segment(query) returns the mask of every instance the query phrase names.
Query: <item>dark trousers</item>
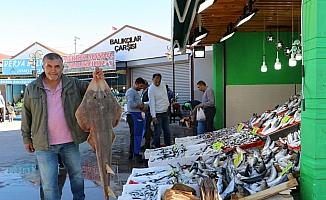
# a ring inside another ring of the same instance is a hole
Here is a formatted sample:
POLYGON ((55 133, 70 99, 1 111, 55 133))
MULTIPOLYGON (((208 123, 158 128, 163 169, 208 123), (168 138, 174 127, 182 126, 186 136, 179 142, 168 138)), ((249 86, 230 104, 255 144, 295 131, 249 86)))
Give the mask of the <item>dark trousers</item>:
POLYGON ((133 120, 131 114, 127 114, 127 122, 129 126, 130 132, 130 137, 129 152, 129 156, 132 156, 134 152, 134 127, 133 120))
POLYGON ((146 149, 149 149, 150 148, 151 140, 153 136, 153 130, 151 128, 151 124, 152 118, 150 112, 146 112, 145 115, 145 124, 144 129, 145 135, 144 133, 145 141, 145 145, 146 149))
POLYGON ((164 138, 164 142, 166 146, 172 145, 171 144, 171 135, 169 127, 169 117, 167 112, 163 112, 165 113, 157 113, 156 116, 158 123, 154 124, 154 132, 153 145, 157 148, 161 147, 160 146, 160 136, 163 129, 164 138))
POLYGON ((214 119, 216 112, 216 108, 214 107, 206 107, 205 106, 204 111, 206 118, 206 132, 214 131, 215 130, 214 125, 214 119))

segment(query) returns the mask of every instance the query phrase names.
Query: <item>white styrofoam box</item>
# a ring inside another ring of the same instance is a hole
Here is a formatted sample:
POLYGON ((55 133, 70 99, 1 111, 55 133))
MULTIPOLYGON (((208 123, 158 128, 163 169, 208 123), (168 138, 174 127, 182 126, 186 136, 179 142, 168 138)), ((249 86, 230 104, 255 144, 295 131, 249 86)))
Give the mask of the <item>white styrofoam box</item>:
POLYGON ((190 146, 198 144, 206 144, 206 140, 202 138, 201 139, 191 140, 183 143, 183 145, 187 148, 190 146))
POLYGON ((124 186, 123 184, 123 189, 121 197, 122 196, 130 195, 130 193, 138 191, 143 192, 144 192, 145 189, 146 191, 146 188, 151 187, 149 188, 156 189, 154 188, 158 189, 157 185, 155 184, 125 184, 124 186))
POLYGON ((174 158, 163 160, 157 160, 153 161, 149 160, 148 162, 148 166, 151 167, 155 167, 165 165, 170 165, 174 167, 176 167, 180 165, 182 166, 185 165, 190 165, 199 158, 199 155, 195 155, 185 157, 187 156, 182 157, 174 158))
POLYGON ((129 177, 126 184, 129 184, 130 182, 131 181, 136 182, 141 184, 154 183, 158 185, 173 183, 174 179, 176 182, 176 178, 174 177, 170 177, 171 171, 162 171, 164 172, 160 172, 160 173, 148 176, 129 176, 129 177), (156 182, 152 182, 155 180, 157 180, 156 182))
POLYGON ((152 174, 156 174, 156 172, 167 171, 168 171, 172 170, 171 166, 167 166, 169 165, 165 166, 152 167, 146 168, 133 168, 131 174, 131 176, 136 176, 140 174, 146 174, 144 173, 155 172, 152 174))
POLYGON ((185 142, 189 142, 187 141, 198 139, 198 137, 196 136, 186 136, 188 137, 175 138, 175 144, 181 144, 185 142))
POLYGON ((173 147, 176 148, 178 148, 179 149, 181 145, 175 145, 177 144, 173 145, 172 145, 164 147, 152 149, 146 149, 144 153, 145 159, 149 159, 152 156, 160 154, 161 151, 162 153, 162 150, 171 151, 172 151, 173 147))

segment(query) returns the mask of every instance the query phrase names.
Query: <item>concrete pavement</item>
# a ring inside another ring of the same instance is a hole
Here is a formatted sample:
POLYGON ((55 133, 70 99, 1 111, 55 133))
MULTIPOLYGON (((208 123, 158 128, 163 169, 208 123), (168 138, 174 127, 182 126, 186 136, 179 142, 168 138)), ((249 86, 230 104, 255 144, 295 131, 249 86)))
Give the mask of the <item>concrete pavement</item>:
MULTIPOLYGON (((0 156, 0 200, 14 200, 39 199, 39 176, 36 164, 35 155, 25 152, 22 141, 20 130, 20 121, 15 121, 13 122, 8 122, 0 123, 0 135, 1 139, 0 152, 2 152, 0 156)), ((145 167, 146 164, 128 160, 129 132, 127 124, 122 120, 119 125, 115 130, 116 136, 116 141, 112 148, 113 159, 112 168, 116 173, 111 180, 111 187, 117 196, 121 194, 123 183, 124 185, 133 167, 145 167)), ((85 189, 86 199, 91 200, 103 199, 102 187, 98 186, 98 174, 95 153, 91 151, 87 143, 80 144, 80 150, 82 158, 82 162, 85 178, 85 189)), ((70 190, 69 178, 67 178, 63 191, 62 200, 71 200, 72 196, 70 190)))

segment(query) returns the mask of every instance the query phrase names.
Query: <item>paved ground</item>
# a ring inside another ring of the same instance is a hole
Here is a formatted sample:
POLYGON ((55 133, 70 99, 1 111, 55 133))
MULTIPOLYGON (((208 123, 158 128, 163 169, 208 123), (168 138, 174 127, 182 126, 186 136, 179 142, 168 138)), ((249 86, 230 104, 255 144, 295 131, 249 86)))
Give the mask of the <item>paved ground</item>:
MULTIPOLYGON (((0 200, 14 200, 39 199, 39 175, 36 169, 36 160, 34 155, 24 151, 20 129, 20 121, 0 123, 0 152, 3 152, 0 156, 0 200)), ((147 167, 145 162, 140 163, 133 160, 128 160, 129 132, 129 128, 125 121, 122 120, 117 128, 115 128, 116 140, 112 148, 112 153, 113 157, 112 164, 112 168, 117 174, 111 178, 111 187, 117 196, 121 194, 122 188, 131 172, 132 168, 137 167, 147 167)), ((98 185, 99 179, 96 161, 95 153, 89 149, 88 144, 84 143, 80 146, 80 150, 82 158, 82 165, 84 170, 85 180, 85 191, 87 200, 94 200, 103 199, 102 188, 98 185)), ((172 138, 185 136, 191 134, 190 130, 179 126, 176 124, 171 124, 172 138)), ((62 200, 71 200, 72 196, 70 191, 69 180, 67 177, 64 188, 62 200)))
MULTIPOLYGON (((25 152, 22 141, 20 130, 20 121, 15 121, 11 123, 7 122, 0 124, 0 135, 1 139, 0 152, 3 152, 0 156, 0 200, 14 200, 39 199, 39 177, 38 172, 36 169, 36 163, 34 154, 30 154, 25 152)), ((122 188, 133 167, 146 167, 146 164, 128 160, 129 129, 127 125, 123 120, 115 130, 117 136, 115 144, 113 146, 113 163, 112 167, 116 171, 116 175, 112 177, 111 186, 117 195, 121 195, 122 188)), ((102 188, 97 185, 98 173, 97 173, 95 153, 91 151, 86 143, 85 143, 80 146, 80 150, 82 157, 83 168, 85 173, 85 187, 86 199, 92 200, 103 199, 102 188)), ((68 177, 64 187, 62 200, 72 200, 68 177)))

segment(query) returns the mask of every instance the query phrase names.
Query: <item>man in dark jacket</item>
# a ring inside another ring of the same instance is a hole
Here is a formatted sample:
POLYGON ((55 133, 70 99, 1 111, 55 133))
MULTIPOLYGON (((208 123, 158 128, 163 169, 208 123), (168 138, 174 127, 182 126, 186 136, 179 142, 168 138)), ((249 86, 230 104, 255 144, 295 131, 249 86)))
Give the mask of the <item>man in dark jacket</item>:
POLYGON ((142 98, 142 102, 144 103, 145 111, 145 125, 144 130, 145 144, 144 148, 147 149, 149 149, 151 146, 151 140, 153 136, 153 131, 151 128, 151 124, 152 118, 150 112, 149 106, 148 105, 149 101, 148 92, 149 85, 147 81, 145 79, 145 85, 143 89, 142 98))
MULTIPOLYGON (((79 150, 79 144, 85 141, 88 135, 80 129, 76 119, 75 113, 87 89, 88 83, 63 75, 63 60, 61 56, 55 53, 49 53, 44 56, 43 61, 43 66, 44 72, 34 81, 27 86, 25 90, 21 129, 25 148, 30 153, 35 152, 40 172, 42 185, 44 192, 44 199, 49 200, 56 200, 60 199, 59 195, 58 180, 58 155, 60 155, 63 163, 68 172, 74 200, 85 200, 84 187, 84 183, 81 166, 81 162, 79 150)), ((103 72, 97 68, 93 74, 93 78, 103 78, 103 72)))

